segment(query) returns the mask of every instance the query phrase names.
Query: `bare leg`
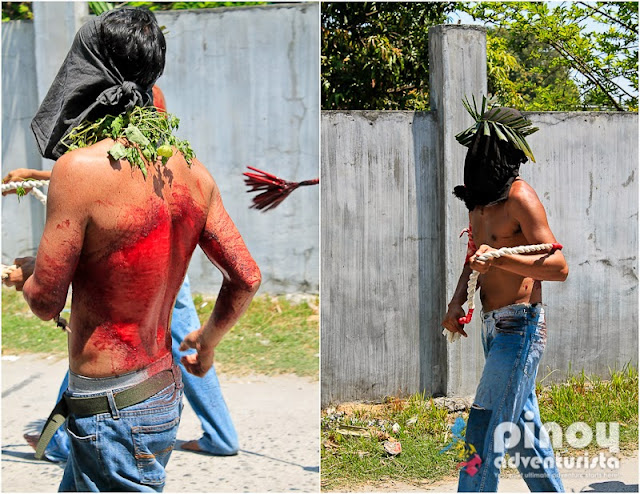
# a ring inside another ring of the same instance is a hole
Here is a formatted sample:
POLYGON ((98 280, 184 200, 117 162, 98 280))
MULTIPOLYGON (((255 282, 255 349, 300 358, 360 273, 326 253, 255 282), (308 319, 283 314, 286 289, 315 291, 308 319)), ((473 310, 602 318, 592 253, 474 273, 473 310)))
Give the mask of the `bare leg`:
POLYGON ((32 434, 24 433, 23 437, 31 447, 35 450, 37 446, 37 444, 40 438, 40 434, 32 434))

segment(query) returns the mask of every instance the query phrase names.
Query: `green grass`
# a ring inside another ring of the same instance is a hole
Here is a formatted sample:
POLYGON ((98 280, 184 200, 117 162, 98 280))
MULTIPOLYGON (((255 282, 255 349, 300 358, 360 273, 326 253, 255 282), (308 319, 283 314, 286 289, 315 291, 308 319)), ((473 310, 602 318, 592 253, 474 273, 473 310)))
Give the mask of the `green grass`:
MULTIPOLYGON (((375 484, 389 480, 421 485, 448 477, 455 478, 458 472, 457 465, 458 460, 452 450, 443 454, 438 453, 453 441, 450 428, 459 413, 449 413, 446 409, 432 405, 433 401, 418 394, 406 399, 388 399, 385 403, 374 405, 348 403, 323 410, 321 426, 321 454, 322 490, 343 490, 360 487, 375 490, 375 484), (395 439, 402 444, 402 453, 391 457, 383 448, 384 440, 395 439), (392 426, 397 423, 400 427, 399 432, 392 432, 392 426)), ((557 422, 564 430, 573 422, 585 422, 595 431, 595 422, 620 422, 620 448, 623 453, 638 450, 638 371, 631 366, 626 366, 620 371, 611 371, 609 380, 581 375, 572 377, 565 382, 538 389, 538 395, 543 422, 557 422)), ((558 454, 580 456, 584 451, 570 448, 565 442, 558 454)), ((598 450, 594 439, 589 451, 598 450)), ((468 410, 461 414, 466 421, 468 410)))
POLYGON ((381 405, 345 405, 323 411, 321 423, 321 456, 322 490, 333 490, 385 479, 406 481, 441 478, 455 471, 456 460, 451 456, 438 453, 449 441, 449 415, 446 409, 434 407, 420 395, 415 395, 407 400, 393 400, 381 405), (395 457, 387 454, 383 448, 384 441, 393 438, 401 443, 402 453, 395 457), (392 427, 397 423, 401 431, 394 433, 392 427), (355 435, 363 433, 368 436, 355 435))
MULTIPOLYGON (((2 286, 2 354, 42 353, 65 356, 67 352, 67 338, 66 333, 60 329, 51 321, 45 322, 36 317, 30 310, 21 293, 12 288, 2 286)), ((63 313, 62 317, 68 318, 68 313, 63 313)))
MULTIPOLYGON (((272 297, 266 295, 255 298, 245 314, 238 323, 225 337, 216 350, 215 361, 218 372, 234 374, 276 374, 289 373, 318 379, 319 361, 318 298, 297 304, 280 297, 272 297)), ((2 354, 39 353, 64 357, 67 351, 67 335, 52 322, 43 322, 31 313, 21 293, 3 286, 2 293, 2 354)), ((205 299, 197 294, 194 299, 201 321, 211 313, 215 299, 205 299)), ((68 317, 68 313, 63 313, 63 317, 68 317)))
MULTIPOLYGON (((319 358, 318 301, 317 297, 311 302, 293 303, 282 297, 272 297, 266 295, 255 298, 247 312, 222 341, 216 349, 215 360, 223 371, 241 375, 249 372, 265 374, 293 373, 300 376, 308 376, 317 378, 319 369, 319 358)), ((215 300, 196 295, 194 300, 201 322, 208 318, 215 300)))
MULTIPOLYGON (((570 377, 565 383, 552 385, 540 392, 542 386, 538 385, 539 404, 542 416, 545 422, 557 422, 564 432, 570 424, 583 421, 595 429, 596 422, 611 422, 616 421, 620 423, 620 439, 621 447, 637 449, 638 443, 638 370, 627 364, 621 371, 610 371, 610 378, 605 380, 597 376, 586 376, 584 372, 576 376, 570 377)), ((596 449, 595 445, 588 449, 596 449)))

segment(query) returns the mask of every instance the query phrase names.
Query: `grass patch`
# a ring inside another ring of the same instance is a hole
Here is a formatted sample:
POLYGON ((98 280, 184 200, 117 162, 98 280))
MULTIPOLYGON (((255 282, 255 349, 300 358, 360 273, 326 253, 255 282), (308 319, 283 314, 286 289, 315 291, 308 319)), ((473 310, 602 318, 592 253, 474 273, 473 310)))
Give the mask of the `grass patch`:
POLYGON ((447 409, 435 406, 418 393, 407 400, 394 399, 380 405, 346 404, 323 410, 321 422, 321 454, 322 490, 334 490, 384 479, 409 482, 416 480, 435 479, 454 473, 457 461, 450 455, 442 455, 438 452, 448 443, 450 418, 447 409), (384 442, 398 440, 403 448, 398 456, 390 456, 384 449, 384 442))
MULTIPOLYGON (((2 354, 43 353, 64 356, 67 352, 67 337, 65 332, 58 328, 53 321, 42 321, 31 312, 21 292, 16 292, 15 288, 9 288, 2 286, 2 354)), ((68 312, 61 315, 68 319, 68 312)))
MULTIPOLYGON (((418 394, 406 399, 390 399, 381 404, 343 404, 322 411, 321 432, 321 487, 323 491, 342 490, 365 486, 370 490, 378 483, 389 480, 421 485, 448 477, 456 478, 458 474, 457 459, 453 451, 440 454, 441 450, 452 442, 451 426, 458 415, 467 420, 468 411, 451 413, 441 405, 436 405, 433 400, 418 394), (392 456, 384 450, 384 441, 400 441, 403 450, 398 456, 392 456)), ((569 378, 566 382, 538 388, 542 422, 557 422, 564 432, 569 425, 575 422, 585 422, 595 431, 595 422, 620 422, 620 448, 623 453, 638 450, 638 371, 628 364, 620 371, 612 371, 608 380, 582 374, 569 378)), ((563 447, 555 453, 571 456, 581 456, 586 450, 572 449, 564 440, 563 447)), ((588 451, 599 450, 594 436, 588 451)))
MULTIPOLYGON (((301 376, 309 376, 317 378, 319 367, 319 337, 318 298, 297 303, 287 300, 285 296, 275 297, 264 295, 255 298, 244 316, 224 338, 216 349, 215 359, 224 372, 239 374, 251 373, 270 374, 292 373, 301 376)), ((214 298, 206 299, 199 295, 195 295, 194 300, 201 322, 208 318, 213 308, 214 298)))
MULTIPOLYGON (((638 442, 638 370, 627 364, 621 371, 610 371, 610 378, 605 380, 597 376, 586 376, 584 372, 576 376, 571 376, 566 382, 543 388, 538 384, 539 405, 544 422, 557 422, 564 432, 571 423, 584 422, 594 430, 596 422, 620 422, 620 448, 637 450, 638 442)), ((594 440, 587 450, 596 450, 597 446, 594 440)))
MULTIPOLYGON (((234 374, 246 374, 250 373, 269 374, 289 373, 317 378, 319 365, 318 297, 308 297, 307 301, 295 303, 284 297, 272 297, 265 295, 255 298, 246 312, 235 327, 227 334, 216 350, 216 366, 219 371, 234 374)), ((67 335, 52 322, 44 322, 32 314, 21 293, 12 288, 2 287, 2 354, 40 353, 64 356, 67 351, 67 335)), ((201 321, 207 318, 212 311, 215 299, 195 295, 194 300, 201 321)), ((63 317, 68 317, 68 313, 63 313, 63 317)))

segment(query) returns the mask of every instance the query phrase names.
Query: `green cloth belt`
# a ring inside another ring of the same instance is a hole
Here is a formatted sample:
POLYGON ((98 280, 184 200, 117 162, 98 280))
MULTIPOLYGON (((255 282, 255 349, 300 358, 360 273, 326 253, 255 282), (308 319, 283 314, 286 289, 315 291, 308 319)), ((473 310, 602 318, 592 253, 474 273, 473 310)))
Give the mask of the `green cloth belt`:
MULTIPOLYGON (((46 447, 57 430, 65 421, 69 414, 84 415, 95 415, 111 411, 107 395, 86 398, 80 397, 70 397, 65 394, 56 405, 44 425, 36 449, 35 458, 39 460, 43 458, 46 447)), ((175 382, 174 375, 172 369, 167 369, 136 385, 119 392, 113 394, 116 407, 119 410, 141 403, 175 382)))

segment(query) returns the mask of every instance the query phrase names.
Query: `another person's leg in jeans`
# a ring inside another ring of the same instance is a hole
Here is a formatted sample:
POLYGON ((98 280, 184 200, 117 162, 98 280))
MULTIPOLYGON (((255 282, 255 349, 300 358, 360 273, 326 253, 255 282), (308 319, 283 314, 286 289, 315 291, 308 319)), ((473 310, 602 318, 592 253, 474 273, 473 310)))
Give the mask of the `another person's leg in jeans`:
MULTIPOLYGON (((201 422, 203 435, 197 442, 197 446, 200 451, 215 455, 233 455, 237 453, 239 447, 237 434, 222 394, 214 366, 209 371, 204 377, 200 378, 186 372, 181 363, 180 365, 183 374, 184 390, 186 398, 201 422)), ((178 349, 181 342, 187 334, 201 327, 191 294, 188 277, 186 277, 177 297, 173 312, 171 328, 172 336, 172 350, 175 362, 179 363, 181 354, 178 349)))
MULTIPOLYGON (((503 443, 508 434, 494 434, 497 427, 511 422, 516 428, 520 422, 534 422, 539 430, 541 423, 537 403, 530 397, 535 391, 535 381, 538 365, 546 343, 546 325, 542 306, 538 304, 533 306, 518 304, 491 311, 483 316, 483 340, 486 362, 467 424, 466 443, 474 446, 482 461, 477 472, 469 474, 464 467, 460 473, 458 488, 460 492, 497 491, 501 462, 507 449, 503 443)), ((520 466, 520 470, 532 491, 564 491, 555 463, 547 469, 520 466)), ((525 449, 524 438, 520 438, 521 444, 507 444, 515 451, 530 457, 537 456, 541 465, 553 460, 553 450, 541 447, 539 440, 534 442, 534 447, 525 449)))

